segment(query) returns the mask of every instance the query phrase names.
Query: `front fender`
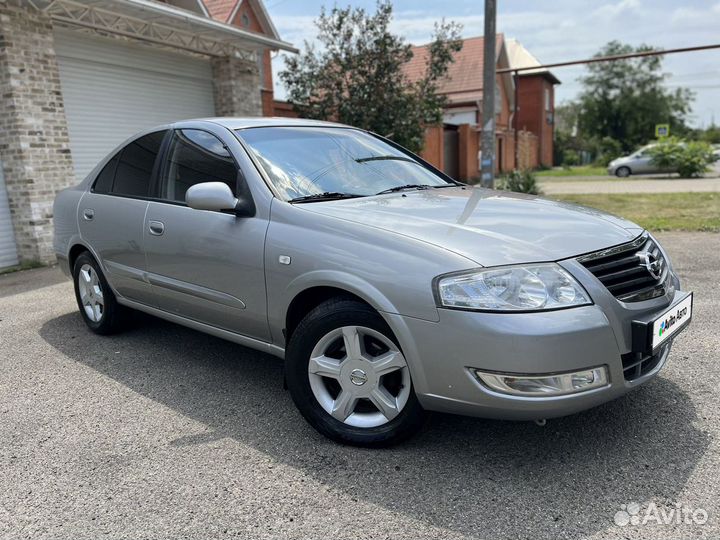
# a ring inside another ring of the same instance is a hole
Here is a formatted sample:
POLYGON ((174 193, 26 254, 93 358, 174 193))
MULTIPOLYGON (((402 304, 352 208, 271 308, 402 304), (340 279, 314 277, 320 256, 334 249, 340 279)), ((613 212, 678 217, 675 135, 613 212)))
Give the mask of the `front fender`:
POLYGON ((282 304, 284 308, 280 317, 283 326, 287 316, 287 311, 294 298, 304 291, 316 287, 332 287, 346 291, 362 299, 379 312, 394 334, 407 361, 416 391, 427 387, 423 369, 419 364, 419 356, 415 342, 407 325, 396 306, 378 289, 368 282, 354 275, 347 272, 332 270, 316 270, 304 274, 297 277, 290 283, 285 291, 282 304))
POLYGON ((287 309, 294 298, 303 291, 315 287, 334 287, 352 293, 365 301, 377 310, 392 313, 398 313, 396 306, 374 286, 365 280, 351 273, 335 270, 316 270, 301 275, 292 280, 285 291, 282 305, 284 306, 283 321, 287 313, 287 309))

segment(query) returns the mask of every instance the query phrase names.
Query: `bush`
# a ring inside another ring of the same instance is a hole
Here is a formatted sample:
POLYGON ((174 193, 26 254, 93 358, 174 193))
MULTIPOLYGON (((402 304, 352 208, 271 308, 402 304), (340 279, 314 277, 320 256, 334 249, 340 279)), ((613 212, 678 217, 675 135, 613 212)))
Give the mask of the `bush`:
POLYGON ((705 142, 697 141, 686 142, 675 137, 668 137, 648 149, 648 153, 652 158, 653 163, 659 167, 677 171, 682 178, 690 178, 702 175, 716 159, 712 146, 705 142))
POLYGON ((606 168, 609 162, 623 155, 621 143, 611 137, 605 136, 597 142, 597 152, 596 165, 606 168))
POLYGON ((501 177, 496 184, 496 188, 500 190, 538 195, 543 194, 537 182, 535 175, 532 171, 528 170, 518 171, 520 170, 515 170, 510 173, 501 177))
POLYGON ((576 166, 580 164, 580 159, 579 154, 574 150, 570 149, 564 151, 563 155, 563 159, 562 166, 568 168, 572 166, 576 166))

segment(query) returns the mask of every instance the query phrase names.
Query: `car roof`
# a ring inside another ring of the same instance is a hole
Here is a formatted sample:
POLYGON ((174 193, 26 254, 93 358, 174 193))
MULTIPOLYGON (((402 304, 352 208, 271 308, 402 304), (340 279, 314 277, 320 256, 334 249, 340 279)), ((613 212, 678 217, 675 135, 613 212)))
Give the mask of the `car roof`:
POLYGON ((307 119, 278 117, 212 117, 181 122, 203 121, 212 122, 233 130, 262 127, 351 127, 342 124, 331 122, 307 119))

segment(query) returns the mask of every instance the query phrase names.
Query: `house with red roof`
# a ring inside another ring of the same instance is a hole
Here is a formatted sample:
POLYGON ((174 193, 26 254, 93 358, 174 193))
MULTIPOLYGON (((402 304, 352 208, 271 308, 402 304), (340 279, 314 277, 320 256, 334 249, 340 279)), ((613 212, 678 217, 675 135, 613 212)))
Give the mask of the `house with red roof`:
MULTIPOLYGON (((496 143, 496 171, 504 172, 519 168, 533 168, 552 165, 553 114, 554 110, 554 85, 560 83, 548 70, 538 69, 513 75, 509 73, 498 74, 495 81, 496 143)), ((479 172, 479 155, 483 92, 484 37, 463 39, 463 47, 455 56, 455 61, 450 66, 447 76, 439 85, 439 92, 447 98, 443 126, 428 127, 423 157, 452 176, 464 180, 476 178, 479 172)), ((540 66, 540 62, 515 39, 507 39, 500 33, 496 38, 496 69, 501 69, 540 66)), ((413 58, 404 68, 409 81, 416 81, 424 75, 430 45, 413 47, 413 58)))
MULTIPOLYGON (((212 18, 221 22, 244 29, 248 31, 272 37, 278 37, 279 35, 262 1, 258 0, 201 0, 212 18)), ((271 54, 277 50, 267 48, 262 51, 258 64, 261 88, 262 110, 263 116, 274 116, 274 95, 271 58, 271 54)))

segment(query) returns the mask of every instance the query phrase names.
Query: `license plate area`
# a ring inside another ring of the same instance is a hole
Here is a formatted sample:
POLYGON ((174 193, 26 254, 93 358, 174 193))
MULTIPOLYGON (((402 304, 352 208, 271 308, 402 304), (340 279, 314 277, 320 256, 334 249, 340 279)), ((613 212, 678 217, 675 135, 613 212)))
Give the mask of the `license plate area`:
POLYGON ((691 322, 693 303, 693 293, 690 292, 663 312, 648 321, 632 321, 632 344, 633 352, 644 353, 656 353, 662 345, 667 343, 684 329, 691 322))

